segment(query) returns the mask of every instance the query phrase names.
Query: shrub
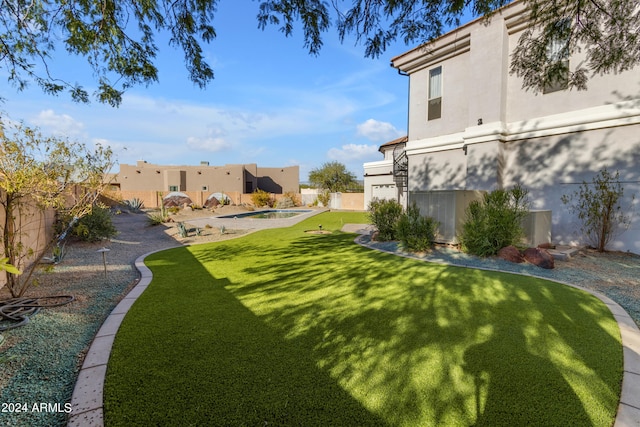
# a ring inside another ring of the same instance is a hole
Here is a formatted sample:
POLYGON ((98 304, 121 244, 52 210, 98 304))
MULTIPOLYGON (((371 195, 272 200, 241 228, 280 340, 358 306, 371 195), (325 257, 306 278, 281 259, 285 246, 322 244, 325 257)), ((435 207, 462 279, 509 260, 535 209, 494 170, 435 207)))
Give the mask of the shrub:
POLYGON ((113 224, 111 217, 110 211, 106 206, 98 205, 94 205, 90 213, 80 218, 72 229, 72 234, 82 240, 91 242, 95 242, 115 236, 117 234, 117 230, 113 224))
POLYGON ((502 247, 519 244, 523 234, 521 223, 527 214, 529 206, 528 197, 528 191, 517 185, 510 190, 500 189, 485 194, 482 200, 472 201, 466 209, 462 233, 459 237, 463 250, 469 253, 480 256, 488 256, 495 255, 502 247))
POLYGON ((623 197, 623 188, 619 180, 619 171, 612 175, 606 168, 594 176, 591 183, 583 182, 578 189, 570 195, 564 195, 560 198, 563 204, 568 205, 569 211, 577 216, 580 223, 580 231, 599 252, 604 252, 607 245, 614 236, 629 229, 630 221, 630 216, 625 214, 619 202, 623 197))
POLYGON ((295 204, 291 198, 287 197, 282 197, 282 198, 278 200, 276 204, 276 208, 281 209, 285 209, 295 207, 295 204))
POLYGON ((251 199, 253 203, 256 207, 262 207, 267 206, 272 207, 274 203, 273 199, 271 196, 271 194, 263 190, 258 189, 251 194, 251 199))
POLYGON ((168 216, 167 209, 163 206, 162 205, 159 212, 150 213, 148 216, 147 221, 150 226, 158 225, 163 223, 167 221, 168 220, 168 216))
POLYGON ((433 218, 422 216, 415 202, 400 216, 396 225, 396 234, 405 249, 414 252, 425 251, 432 248, 435 240, 435 235, 437 230, 438 224, 433 218))
POLYGON ((331 196, 329 191, 324 191, 318 195, 317 199, 323 206, 328 208, 330 205, 331 196))
POLYGON ((292 191, 288 191, 283 194, 283 198, 288 198, 292 201, 294 206, 300 206, 302 205, 302 201, 300 196, 301 195, 292 191))
POLYGON ((369 209, 369 216, 372 223, 378 230, 378 240, 383 241, 396 240, 396 225, 403 212, 403 208, 401 204, 394 200, 381 199, 374 199, 370 202, 369 209))

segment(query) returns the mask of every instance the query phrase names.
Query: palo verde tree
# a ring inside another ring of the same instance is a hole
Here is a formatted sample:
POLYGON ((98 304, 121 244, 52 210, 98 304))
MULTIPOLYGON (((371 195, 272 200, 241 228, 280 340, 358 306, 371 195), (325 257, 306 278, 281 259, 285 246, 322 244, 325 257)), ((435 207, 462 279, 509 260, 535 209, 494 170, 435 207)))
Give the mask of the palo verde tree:
POLYGON ((113 163, 111 149, 97 146, 92 150, 80 143, 43 136, 38 131, 20 124, 8 124, 0 121, 0 221, 0 258, 6 258, 6 263, 19 269, 23 274, 7 268, 7 288, 14 297, 22 296, 32 283, 34 269, 43 256, 51 249, 55 239, 47 239, 42 232, 36 230, 43 230, 44 212, 48 209, 64 209, 72 218, 81 218, 91 211, 97 199, 105 188, 105 178, 113 163), (37 251, 42 245, 45 250, 37 251))
POLYGON ((309 179, 310 183, 319 188, 331 192, 343 192, 357 184, 355 175, 348 171, 345 165, 336 161, 324 163, 320 168, 312 169, 309 174, 309 179))
MULTIPOLYGON (((197 86, 204 87, 215 77, 205 58, 201 44, 210 42, 217 36, 212 24, 219 0, 86 0, 78 1, 56 0, 0 0, 0 64, 9 80, 21 88, 34 81, 46 92, 54 95, 67 90, 75 101, 88 102, 90 95, 79 85, 69 83, 63 76, 52 75, 49 67, 56 47, 85 58, 93 70, 99 85, 95 95, 98 100, 116 106, 121 102, 123 91, 132 86, 157 82, 158 76, 155 58, 159 50, 155 40, 161 31, 170 34, 169 44, 182 50, 189 77, 197 86)), ((524 0, 531 25, 524 31, 511 58, 511 72, 523 77, 525 88, 541 91, 560 74, 568 76, 567 86, 584 90, 590 73, 598 74, 622 72, 635 66, 640 60, 640 11, 637 0, 524 0), (585 52, 585 60, 569 74, 564 61, 549 60, 565 58, 578 51, 585 52), (558 42, 560 46, 550 59, 549 45, 558 42)), ((323 34, 335 26, 342 41, 350 35, 364 47, 365 57, 378 57, 397 39, 408 45, 418 45, 428 42, 469 17, 488 17, 509 0, 266 0, 258 2, 258 27, 276 26, 286 36, 292 35, 296 25, 301 25, 305 47, 310 54, 317 55, 321 51, 323 34)))

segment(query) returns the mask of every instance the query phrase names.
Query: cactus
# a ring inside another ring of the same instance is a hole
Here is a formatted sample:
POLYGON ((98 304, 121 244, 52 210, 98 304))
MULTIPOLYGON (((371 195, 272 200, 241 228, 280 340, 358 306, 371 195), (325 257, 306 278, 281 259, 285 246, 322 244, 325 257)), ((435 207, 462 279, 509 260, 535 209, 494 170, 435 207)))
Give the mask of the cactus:
POLYGON ((187 237, 188 237, 188 232, 184 223, 183 222, 179 222, 177 223, 177 227, 180 237, 184 238, 187 237))

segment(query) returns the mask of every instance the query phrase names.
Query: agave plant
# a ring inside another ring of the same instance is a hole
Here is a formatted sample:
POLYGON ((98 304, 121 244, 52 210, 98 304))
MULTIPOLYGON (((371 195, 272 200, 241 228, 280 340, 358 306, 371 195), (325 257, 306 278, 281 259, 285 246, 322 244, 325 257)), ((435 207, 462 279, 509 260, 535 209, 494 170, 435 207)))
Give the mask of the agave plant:
POLYGON ((144 203, 141 199, 137 198, 132 198, 134 199, 127 200, 124 202, 127 207, 130 211, 134 213, 138 213, 141 212, 142 208, 144 207, 144 203))

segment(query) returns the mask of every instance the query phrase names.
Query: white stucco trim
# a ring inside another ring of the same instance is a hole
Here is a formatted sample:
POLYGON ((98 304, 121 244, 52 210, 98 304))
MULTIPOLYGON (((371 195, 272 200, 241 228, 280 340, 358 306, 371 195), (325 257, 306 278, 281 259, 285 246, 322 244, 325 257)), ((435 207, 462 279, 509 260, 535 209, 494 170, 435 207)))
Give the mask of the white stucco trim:
POLYGON ((563 134, 637 124, 640 124, 640 100, 632 100, 553 115, 535 118, 511 123, 495 122, 469 127, 462 132, 417 140, 409 140, 406 149, 407 155, 414 155, 453 149, 460 149, 467 145, 492 141, 497 141, 507 142, 533 138, 546 137, 563 134))
POLYGON ((452 134, 418 140, 409 140, 405 149, 408 156, 453 149, 462 148, 465 144, 465 137, 464 139, 465 132, 461 132, 452 134))
POLYGON ((368 177, 376 176, 391 175, 393 172, 393 160, 388 159, 384 160, 364 163, 363 166, 365 179, 368 177))
POLYGON ((508 124, 507 140, 527 139, 598 129, 636 124, 640 123, 640 100, 634 100, 600 106, 518 122, 508 124))
POLYGON ((383 167, 388 165, 391 166, 393 165, 393 161, 388 159, 387 160, 383 160, 370 162, 367 162, 363 164, 364 168, 383 167))

